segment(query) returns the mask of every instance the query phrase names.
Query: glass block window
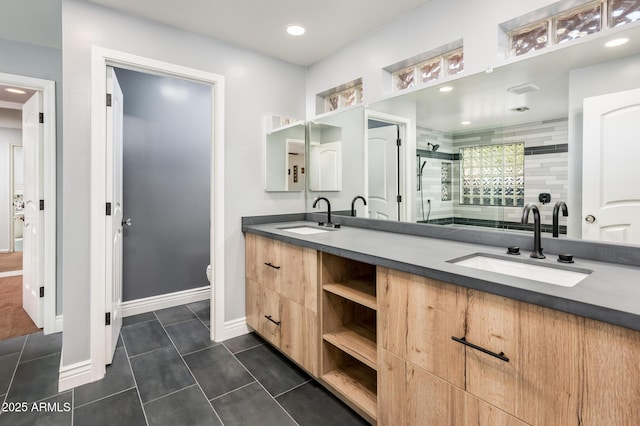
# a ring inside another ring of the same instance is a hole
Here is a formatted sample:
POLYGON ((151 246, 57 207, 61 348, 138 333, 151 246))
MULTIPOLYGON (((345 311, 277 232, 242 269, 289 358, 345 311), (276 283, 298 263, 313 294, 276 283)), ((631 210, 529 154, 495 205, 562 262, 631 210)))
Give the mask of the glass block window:
POLYGON ((446 71, 447 75, 454 75, 464 71, 464 58, 462 49, 448 53, 444 57, 446 64, 446 71))
POLYGON ((444 76, 454 75, 464 71, 464 60, 463 49, 457 49, 445 53, 427 60, 399 70, 392 73, 392 77, 393 91, 400 91, 436 80, 444 76))
POLYGON ((441 162, 441 201, 450 201, 452 196, 451 185, 452 167, 451 163, 445 162, 441 162))
POLYGON ((533 51, 539 50, 548 46, 549 42, 548 31, 549 33, 549 25, 547 21, 543 21, 532 26, 517 30, 511 33, 510 40, 510 44, 511 48, 510 52, 512 56, 518 56, 533 51))
POLYGON ((602 26, 602 4, 591 5, 582 9, 575 9, 568 13, 555 18, 555 40, 557 44, 583 37, 601 30, 602 26))
POLYGON ((361 84, 356 86, 325 96, 325 112, 333 111, 359 104, 363 102, 363 89, 361 84))
POLYGON ((508 33, 509 41, 509 56, 518 56, 547 47, 554 44, 560 44, 596 33, 607 27, 612 28, 640 20, 640 0, 597 0, 536 22, 532 22, 526 26, 518 28, 508 33))
POLYGON ((506 144, 466 147, 460 149, 460 168, 461 180, 460 203, 467 205, 500 206, 524 206, 524 142, 506 144))
POLYGON ((610 0, 609 5, 609 13, 610 11, 609 24, 610 27, 617 27, 622 25, 640 20, 640 0, 610 0))

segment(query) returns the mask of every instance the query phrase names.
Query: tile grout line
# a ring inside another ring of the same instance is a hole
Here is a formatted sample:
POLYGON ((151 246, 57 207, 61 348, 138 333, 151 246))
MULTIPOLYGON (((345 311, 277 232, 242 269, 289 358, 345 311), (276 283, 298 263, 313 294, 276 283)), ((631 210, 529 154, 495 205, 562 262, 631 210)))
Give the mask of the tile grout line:
MULTIPOLYGON (((209 326, 206 324, 204 322, 193 309, 190 309, 192 308, 187 305, 189 304, 185 305, 196 317, 210 332, 210 326, 209 326)), ((197 303, 196 301, 195 303, 197 303)))
POLYGON ((134 382, 134 384, 142 410, 146 425, 149 426, 149 423, 144 405, 142 401, 140 392, 135 375, 132 368, 125 342, 121 332, 119 337, 122 339, 123 348, 125 352, 125 356, 134 382))
POLYGON ((209 401, 213 401, 228 395, 239 390, 249 386, 257 382, 257 380, 255 380, 251 382, 234 389, 217 396, 213 398, 209 399, 209 401))
POLYGON ((6 393, 2 402, 3 406, 6 401, 8 397, 18 368, 20 364, 20 360, 24 351, 29 335, 27 335, 24 341, 21 349, 19 353, 18 359, 15 366, 14 370, 8 385, 6 393))
POLYGON ((83 404, 79 405, 73 408, 81 408, 94 403, 102 401, 111 397, 114 396, 121 394, 128 391, 132 389, 136 389, 137 391, 137 386, 134 385, 134 386, 106 395, 99 398, 83 404))
POLYGON ((236 354, 231 353, 227 347, 223 345, 225 348, 248 373, 259 385, 267 394, 286 414, 294 423, 296 425, 300 426, 299 424, 283 406, 278 402, 264 386, 248 369, 235 355, 236 354))
POLYGON ((313 382, 313 380, 315 379, 311 378, 310 379, 300 384, 295 386, 292 388, 282 392, 279 394, 274 396, 274 399, 276 399, 284 395, 301 387, 309 383, 313 382))
MULTIPOLYGON (((234 355, 246 352, 246 351, 254 349, 260 346, 262 346, 266 344, 267 343, 261 343, 254 346, 244 349, 240 350, 236 352, 232 352, 234 355)), ((231 351, 227 346, 227 348, 231 353, 231 351)), ((221 343, 224 344, 224 342, 221 343)), ((225 346, 226 348, 226 345, 225 346)))
MULTIPOLYGON (((169 334, 166 330, 163 324, 158 320, 165 333, 171 342, 171 343, 178 354, 185 367, 189 373, 192 377, 195 383, 198 387, 209 404, 209 405, 217 419, 220 421, 221 425, 225 425, 217 412, 207 397, 199 382, 175 344, 173 340, 169 334)), ((211 348, 211 346, 203 349, 202 350, 211 348)), ((190 310, 188 306, 186 307, 190 310)))

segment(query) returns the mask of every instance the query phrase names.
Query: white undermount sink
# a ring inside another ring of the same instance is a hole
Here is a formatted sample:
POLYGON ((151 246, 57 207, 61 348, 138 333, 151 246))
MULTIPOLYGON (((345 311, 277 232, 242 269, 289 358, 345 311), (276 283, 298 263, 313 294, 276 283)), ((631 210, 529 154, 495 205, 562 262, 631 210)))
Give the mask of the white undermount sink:
POLYGON ((449 263, 501 274, 544 282, 550 284, 567 287, 573 287, 589 275, 593 271, 573 269, 569 269, 542 264, 538 265, 534 264, 518 259, 511 260, 496 256, 479 253, 448 261, 449 263))
POLYGON ((319 233, 329 232, 329 229, 324 229, 316 227, 308 226, 295 226, 291 227, 278 228, 280 229, 286 231, 304 235, 318 234, 319 233))

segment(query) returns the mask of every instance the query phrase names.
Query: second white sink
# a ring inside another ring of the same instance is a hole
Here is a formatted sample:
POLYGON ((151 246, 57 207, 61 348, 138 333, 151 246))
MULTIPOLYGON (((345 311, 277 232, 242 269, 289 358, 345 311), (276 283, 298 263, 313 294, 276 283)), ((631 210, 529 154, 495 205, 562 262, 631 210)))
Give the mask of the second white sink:
POLYGON ((502 274, 516 277, 529 279, 566 287, 572 287, 590 275, 591 271, 584 270, 580 271, 561 268, 548 265, 537 265, 518 260, 511 260, 479 253, 477 254, 449 261, 451 263, 458 265, 502 274))
POLYGON ((279 229, 295 233, 304 235, 308 235, 320 233, 329 232, 329 230, 315 227, 307 226, 294 226, 296 227, 291 227, 279 228, 279 229))

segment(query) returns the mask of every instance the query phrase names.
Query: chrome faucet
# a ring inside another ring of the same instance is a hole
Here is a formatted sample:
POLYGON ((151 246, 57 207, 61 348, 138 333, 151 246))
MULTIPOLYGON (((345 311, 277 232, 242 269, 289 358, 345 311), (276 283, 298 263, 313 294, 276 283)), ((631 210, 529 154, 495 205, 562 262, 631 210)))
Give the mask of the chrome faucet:
POLYGON ((359 195, 353 198, 351 205, 351 216, 356 218, 355 203, 358 199, 361 199, 366 207, 367 203, 364 197, 359 195))
POLYGON ((324 197, 319 197, 315 199, 312 207, 315 208, 316 206, 320 200, 324 200, 326 202, 327 206, 327 223, 319 222, 319 225, 324 226, 332 227, 333 225, 331 221, 331 207, 330 203, 328 199, 324 197))
POLYGON ((566 203, 563 201, 559 201, 555 203, 553 211, 553 220, 552 229, 553 237, 557 238, 559 235, 559 211, 562 207, 562 212, 564 217, 568 216, 568 209, 566 203))
POLYGON ((524 207, 521 222, 523 224, 528 224, 529 212, 533 210, 534 220, 534 247, 533 251, 529 256, 533 258, 544 259, 545 255, 542 253, 541 240, 541 222, 539 210, 537 206, 533 203, 529 203, 524 207))

